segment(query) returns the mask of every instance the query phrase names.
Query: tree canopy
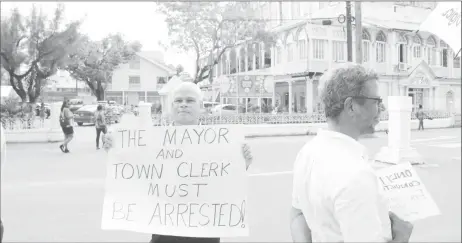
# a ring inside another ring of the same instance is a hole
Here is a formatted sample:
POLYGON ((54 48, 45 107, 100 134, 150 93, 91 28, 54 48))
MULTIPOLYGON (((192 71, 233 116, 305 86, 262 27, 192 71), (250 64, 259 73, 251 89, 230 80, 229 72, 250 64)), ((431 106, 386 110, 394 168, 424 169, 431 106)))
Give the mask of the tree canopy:
POLYGON ((78 31, 82 21, 75 21, 65 24, 63 19, 64 13, 64 5, 58 4, 51 19, 33 4, 30 15, 26 16, 22 15, 17 8, 12 10, 11 15, 1 19, 0 64, 8 75, 9 83, 24 103, 27 102, 35 103, 41 92, 45 84, 45 80, 56 73, 59 68, 65 67, 70 60, 69 53, 73 52, 80 43, 80 35, 78 31))
POLYGON ((73 61, 66 67, 66 69, 72 77, 78 80, 84 81, 98 100, 104 100, 104 93, 108 83, 111 83, 113 72, 118 68, 120 64, 126 63, 135 57, 135 53, 141 50, 141 45, 138 41, 128 42, 124 39, 121 33, 108 35, 100 41, 93 41, 87 37, 84 38, 76 52, 70 55, 73 61))
POLYGON ((207 78, 211 81, 213 67, 217 65, 222 56, 228 49, 236 46, 242 41, 251 41, 268 43, 273 41, 272 35, 265 31, 265 21, 260 21, 255 19, 255 10, 250 2, 163 2, 159 4, 158 11, 165 14, 170 42, 169 44, 187 52, 191 51, 195 53, 196 67, 194 78, 195 83, 199 82, 207 78), (204 58, 208 58, 208 65, 200 65, 200 61, 204 58))

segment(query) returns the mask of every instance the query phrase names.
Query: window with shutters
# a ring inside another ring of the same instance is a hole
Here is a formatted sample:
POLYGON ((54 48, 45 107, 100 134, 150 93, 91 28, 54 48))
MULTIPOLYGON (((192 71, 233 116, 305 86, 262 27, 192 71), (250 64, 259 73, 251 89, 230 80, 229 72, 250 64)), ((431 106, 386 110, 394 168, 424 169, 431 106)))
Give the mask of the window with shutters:
POLYGON ((328 44, 327 40, 314 39, 312 40, 313 46, 313 59, 322 60, 323 60, 326 58, 325 51, 326 53, 327 42, 328 44))

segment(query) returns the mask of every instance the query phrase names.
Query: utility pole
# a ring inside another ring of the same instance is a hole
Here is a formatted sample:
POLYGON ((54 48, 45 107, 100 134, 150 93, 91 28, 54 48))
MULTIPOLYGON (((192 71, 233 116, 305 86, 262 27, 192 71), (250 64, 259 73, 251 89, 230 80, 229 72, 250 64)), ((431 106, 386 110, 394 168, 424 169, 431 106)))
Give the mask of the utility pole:
POLYGON ((356 45, 356 63, 358 64, 362 64, 362 56, 363 58, 362 51, 362 17, 361 2, 356 0, 355 5, 355 28, 356 39, 355 37, 356 45))
POLYGON ((347 34, 347 54, 348 62, 352 62, 352 24, 351 7, 351 3, 350 1, 346 1, 346 16, 347 34))

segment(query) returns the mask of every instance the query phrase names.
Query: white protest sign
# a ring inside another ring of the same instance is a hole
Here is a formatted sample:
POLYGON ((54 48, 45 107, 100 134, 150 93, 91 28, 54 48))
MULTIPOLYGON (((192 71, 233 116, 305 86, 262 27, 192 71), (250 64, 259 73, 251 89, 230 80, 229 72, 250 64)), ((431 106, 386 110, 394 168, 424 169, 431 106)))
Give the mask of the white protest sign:
POLYGON ((247 195, 247 178, 242 148, 244 137, 242 125, 141 127, 137 125, 122 124, 113 131, 113 147, 108 155, 105 198, 103 207, 102 228, 108 230, 123 230, 164 235, 199 237, 225 237, 248 236, 249 230, 246 201, 247 195))
POLYGON ((389 203, 389 209, 403 219, 407 221, 413 221, 423 219, 432 216, 440 215, 440 210, 434 201, 416 172, 412 167, 410 163, 404 163, 386 168, 377 171, 378 180, 389 203))

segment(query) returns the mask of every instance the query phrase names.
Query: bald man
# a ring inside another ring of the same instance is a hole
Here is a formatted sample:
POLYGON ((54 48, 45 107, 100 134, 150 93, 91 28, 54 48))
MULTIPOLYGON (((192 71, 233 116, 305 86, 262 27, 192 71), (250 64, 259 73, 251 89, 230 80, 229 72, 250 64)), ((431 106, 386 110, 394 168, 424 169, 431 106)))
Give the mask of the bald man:
MULTIPOLYGON (((199 88, 196 84, 189 82, 184 82, 180 84, 172 91, 171 96, 173 100, 172 104, 171 115, 173 122, 171 125, 175 126, 190 125, 200 125, 200 110, 202 99, 202 94, 199 88)), ((210 238, 184 237, 165 235, 157 235, 153 234, 150 243, 169 243, 173 242, 182 243, 219 243, 221 238, 210 238)), ((243 144, 242 151, 246 164, 246 170, 249 167, 253 159, 248 145, 243 144)), ((112 140, 111 136, 107 136, 105 143, 105 149, 108 149, 112 147, 112 140)))

